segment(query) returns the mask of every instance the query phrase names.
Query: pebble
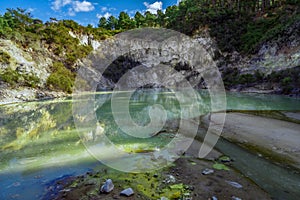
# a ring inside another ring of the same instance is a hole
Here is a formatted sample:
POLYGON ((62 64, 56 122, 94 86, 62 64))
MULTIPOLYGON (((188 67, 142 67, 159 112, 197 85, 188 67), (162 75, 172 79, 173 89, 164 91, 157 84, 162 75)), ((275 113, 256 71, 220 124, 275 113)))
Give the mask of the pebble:
POLYGON ((222 162, 225 163, 227 162, 231 162, 231 158, 227 156, 222 156, 218 159, 222 162))
POLYGON ((204 169, 202 172, 203 175, 207 175, 215 173, 214 172, 214 170, 210 169, 204 169))
POLYGON ((109 180, 106 180, 105 184, 101 187, 100 192, 103 193, 110 193, 114 188, 114 187, 113 183, 111 179, 107 179, 109 180))
POLYGON ((165 197, 161 197, 160 200, 167 200, 169 199, 165 197))
POLYGON ((226 181, 227 183, 234 187, 239 189, 243 187, 242 185, 236 182, 230 181, 226 181))
POLYGON ((176 182, 176 178, 172 175, 168 175, 164 182, 167 183, 175 183, 176 182))
POLYGON ((242 199, 238 197, 232 196, 231 199, 234 200, 242 200, 242 199))
POLYGON ((129 197, 133 195, 134 193, 133 189, 131 188, 130 188, 123 190, 120 194, 120 195, 129 197))

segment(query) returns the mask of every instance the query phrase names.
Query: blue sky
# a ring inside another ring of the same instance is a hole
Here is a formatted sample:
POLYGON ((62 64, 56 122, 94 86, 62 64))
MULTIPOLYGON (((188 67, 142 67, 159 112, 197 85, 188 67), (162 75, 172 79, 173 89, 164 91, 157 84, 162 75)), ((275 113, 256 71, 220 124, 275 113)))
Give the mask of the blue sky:
POLYGON ((157 9, 165 9, 171 5, 177 4, 177 0, 111 0, 2 0, 0 4, 0 14, 4 14, 7 8, 16 8, 18 7, 26 9, 31 12, 34 17, 43 20, 44 22, 49 21, 49 18, 52 17, 59 19, 72 19, 83 25, 91 24, 96 25, 98 22, 99 18, 103 16, 108 17, 111 15, 117 16, 121 11, 125 11, 132 16, 134 15, 136 11, 145 12, 147 9, 151 12, 155 13, 157 9))

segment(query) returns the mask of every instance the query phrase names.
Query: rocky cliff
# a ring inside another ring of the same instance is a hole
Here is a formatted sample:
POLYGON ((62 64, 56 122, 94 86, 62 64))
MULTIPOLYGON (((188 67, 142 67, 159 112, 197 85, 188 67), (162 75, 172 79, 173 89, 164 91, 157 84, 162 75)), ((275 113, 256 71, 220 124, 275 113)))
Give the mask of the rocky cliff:
MULTIPOLYGON (((53 71, 53 64, 61 59, 53 51, 52 47, 42 42, 38 42, 39 49, 27 48, 21 46, 12 40, 0 39, 0 102, 3 104, 14 102, 29 101, 40 99, 64 97, 70 95, 62 91, 58 91, 48 87, 47 84, 47 80, 53 71)), ((80 46, 90 46, 94 49, 98 48, 100 44, 99 40, 94 40, 92 35, 76 34, 71 31, 69 31, 70 37, 75 38, 80 46)))
MULTIPOLYGON (((229 53, 220 51, 214 38, 210 37, 208 29, 202 29, 195 34, 191 40, 202 46, 210 55, 218 66, 222 74, 226 89, 234 91, 270 93, 299 95, 300 91, 300 66, 300 23, 296 22, 286 29, 283 34, 273 39, 262 44, 258 50, 254 53, 246 55, 236 52, 229 53)), ((0 72, 5 74, 9 70, 13 71, 16 80, 5 79, 6 77, 2 75, 0 81, 0 101, 4 103, 9 102, 34 100, 38 98, 55 97, 65 96, 66 94, 62 92, 52 90, 46 86, 47 80, 52 71, 53 62, 58 60, 57 56, 48 48, 42 45, 39 51, 31 48, 24 48, 9 40, 0 39, 0 55, 1 59, 0 68, 0 72), (10 80, 18 83, 17 85, 9 84, 10 80)), ((142 65, 147 69, 154 64, 166 64, 171 66, 182 74, 186 78, 191 81, 202 83, 193 86, 204 88, 205 84, 200 76, 201 69, 198 69, 181 59, 185 53, 182 49, 182 55, 174 56, 170 57, 166 56, 160 60, 155 59, 148 51, 148 59, 140 57, 134 52, 114 59, 103 73, 105 80, 101 82, 98 89, 111 89, 125 73, 137 66, 142 65)), ((77 39, 80 46, 91 46, 94 50, 101 49, 103 45, 107 45, 106 41, 95 40, 93 35, 79 34, 69 31, 70 37, 77 39)), ((140 79, 139 74, 136 70, 131 70, 131 76, 134 83, 140 79)), ((178 45, 170 46, 171 42, 166 48, 173 49, 177 52, 180 50, 178 45)), ((155 82, 155 74, 149 78, 153 80, 152 87, 158 86, 155 82)), ((73 67, 78 70, 78 64, 83 62, 79 61, 73 67)))
POLYGON ((267 41, 260 45, 256 52, 249 55, 243 55, 238 52, 228 53, 222 53, 221 57, 218 60, 220 69, 223 73, 223 79, 228 89, 235 91, 266 93, 286 94, 295 96, 299 96, 300 92, 300 34, 300 22, 296 21, 279 35, 271 40, 267 41))

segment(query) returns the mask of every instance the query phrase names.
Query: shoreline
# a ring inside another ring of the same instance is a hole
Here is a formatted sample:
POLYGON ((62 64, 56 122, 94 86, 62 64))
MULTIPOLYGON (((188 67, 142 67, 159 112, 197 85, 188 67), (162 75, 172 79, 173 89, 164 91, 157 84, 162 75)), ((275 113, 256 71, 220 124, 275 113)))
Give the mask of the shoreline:
MULTIPOLYGON (((262 157, 266 158, 272 162, 284 167, 292 167, 299 171, 300 171, 300 148, 299 144, 300 138, 300 121, 298 118, 300 114, 300 110, 292 112, 279 111, 275 111, 279 113, 284 115, 283 116, 277 115, 271 116, 273 111, 254 111, 250 112, 232 111, 226 113, 226 120, 222 132, 222 137, 231 142, 238 145, 247 150, 262 157), (292 117, 285 116, 290 113, 294 113, 292 117)), ((201 119, 206 128, 209 123, 208 116, 201 119)), ((215 117, 218 118, 219 113, 214 113, 215 117)))
MULTIPOLYGON (((18 103, 22 103, 40 101, 44 101, 56 99, 72 97, 73 93, 69 94, 63 92, 44 90, 35 89, 31 88, 22 88, 22 90, 10 89, 3 89, 0 93, 0 106, 8 105, 18 103)), ((263 91, 265 90, 255 91, 242 91, 230 90, 226 90, 226 93, 233 94, 241 93, 242 94, 247 94, 252 95, 250 94, 267 95, 278 96, 282 96, 294 99, 300 99, 300 95, 296 95, 288 94, 288 95, 269 92, 263 91)), ((104 91, 99 91, 97 92, 91 92, 94 93, 102 92, 104 91)), ((111 90, 106 90, 109 91, 114 92, 111 90)), ((90 93, 89 91, 88 94, 90 93)))
POLYGON ((43 90, 28 88, 22 88, 21 90, 19 89, 3 89, 0 93, 0 106, 8 105, 12 104, 21 103, 34 102, 39 101, 43 101, 55 99, 66 98, 71 96, 73 95, 62 92, 43 90))

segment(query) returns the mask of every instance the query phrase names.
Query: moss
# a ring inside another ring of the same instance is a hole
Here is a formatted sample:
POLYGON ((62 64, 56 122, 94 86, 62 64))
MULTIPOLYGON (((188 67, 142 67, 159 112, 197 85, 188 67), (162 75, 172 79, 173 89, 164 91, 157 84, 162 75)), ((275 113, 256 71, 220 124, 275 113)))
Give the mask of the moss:
POLYGON ((104 198, 99 193, 99 189, 102 184, 108 179, 112 179, 115 187, 115 191, 121 191, 125 188, 132 187, 136 194, 144 198, 140 199, 159 199, 162 197, 166 197, 169 199, 181 199, 188 198, 190 194, 189 187, 182 183, 173 184, 173 185, 163 183, 164 177, 164 172, 161 170, 155 172, 145 173, 127 173, 121 172, 104 166, 100 166, 98 170, 99 171, 92 174, 89 173, 86 177, 78 177, 66 187, 71 189, 74 187, 80 191, 84 187, 90 183, 94 183, 92 187, 88 188, 88 191, 83 194, 84 197, 91 195, 96 198, 104 198))

